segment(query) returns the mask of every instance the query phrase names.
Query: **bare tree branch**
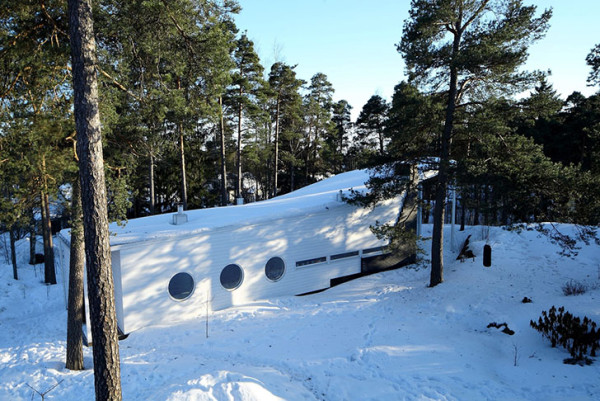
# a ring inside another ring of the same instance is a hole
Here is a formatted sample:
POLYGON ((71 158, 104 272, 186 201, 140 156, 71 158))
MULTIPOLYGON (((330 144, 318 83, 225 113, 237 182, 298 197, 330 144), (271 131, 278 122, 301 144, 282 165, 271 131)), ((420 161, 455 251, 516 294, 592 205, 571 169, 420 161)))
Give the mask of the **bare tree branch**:
POLYGON ((99 73, 111 81, 111 84, 128 94, 140 102, 143 102, 143 99, 128 89, 105 71, 102 69, 98 67, 97 69, 99 73))
POLYGON ((482 13, 489 2, 491 0, 484 0, 481 4, 477 11, 468 19, 462 27, 460 27, 460 30, 463 31, 482 13))

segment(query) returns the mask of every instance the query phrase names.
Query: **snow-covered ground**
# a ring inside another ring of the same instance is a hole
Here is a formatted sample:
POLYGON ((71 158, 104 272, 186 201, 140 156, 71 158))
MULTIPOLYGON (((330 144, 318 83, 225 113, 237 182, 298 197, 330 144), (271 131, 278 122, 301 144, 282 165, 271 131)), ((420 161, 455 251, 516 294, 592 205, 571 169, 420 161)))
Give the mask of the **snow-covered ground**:
MULTIPOLYGON (((559 248, 536 231, 511 232, 492 227, 488 237, 493 249, 491 268, 482 267, 485 228, 473 227, 458 235, 460 241, 470 233, 476 260, 460 263, 446 243, 445 283, 428 289, 429 271, 426 264, 368 276, 310 296, 271 299, 210 314, 207 322, 205 310, 198 310, 197 319, 172 326, 151 327, 135 332, 120 343, 122 385, 124 400, 188 401, 195 400, 481 400, 600 400, 600 361, 585 367, 562 364, 568 353, 562 348, 554 349, 528 323, 553 305, 562 306, 577 316, 586 315, 600 323, 600 245, 579 243, 579 254, 572 258, 558 255, 559 248), (580 296, 564 296, 561 287, 572 279, 587 285, 588 291, 580 296), (516 332, 512 337, 487 325, 492 322, 505 323, 516 332), (526 296, 534 302, 520 302, 526 296)), ((44 399, 48 400, 77 401, 94 399, 91 349, 85 349, 85 372, 68 372, 64 367, 66 340, 66 314, 62 285, 44 286, 42 272, 26 264, 27 241, 19 242, 20 281, 12 280, 12 269, 0 254, 0 400, 23 400, 42 399, 31 388, 42 392, 60 382, 44 399)), ((561 226, 568 233, 574 228, 561 226)))

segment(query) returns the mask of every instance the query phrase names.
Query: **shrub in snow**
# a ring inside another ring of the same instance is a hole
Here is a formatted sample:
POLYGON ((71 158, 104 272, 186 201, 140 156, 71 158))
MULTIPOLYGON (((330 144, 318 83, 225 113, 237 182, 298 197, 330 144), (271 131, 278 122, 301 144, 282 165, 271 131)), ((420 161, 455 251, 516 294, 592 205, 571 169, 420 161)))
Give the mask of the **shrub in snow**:
POLYGON ((579 295, 584 294, 587 290, 587 288, 585 284, 572 280, 570 280, 570 281, 563 285, 562 288, 563 294, 566 296, 575 295, 579 295))
POLYGON ((500 324, 495 322, 491 322, 493 323, 488 324, 487 328, 492 328, 490 327, 499 328, 497 329, 503 328, 502 332, 509 335, 514 335, 515 332, 509 328, 506 322, 500 324))
POLYGON ((562 307, 557 308, 553 306, 549 311, 543 311, 541 316, 537 322, 530 321, 531 327, 542 333, 542 336, 548 338, 551 342, 552 347, 559 345, 568 350, 572 358, 565 359, 563 362, 573 364, 591 364, 592 360, 587 357, 589 351, 589 356, 596 357, 596 352, 600 347, 600 330, 596 330, 597 324, 586 316, 582 319, 571 314, 562 307))

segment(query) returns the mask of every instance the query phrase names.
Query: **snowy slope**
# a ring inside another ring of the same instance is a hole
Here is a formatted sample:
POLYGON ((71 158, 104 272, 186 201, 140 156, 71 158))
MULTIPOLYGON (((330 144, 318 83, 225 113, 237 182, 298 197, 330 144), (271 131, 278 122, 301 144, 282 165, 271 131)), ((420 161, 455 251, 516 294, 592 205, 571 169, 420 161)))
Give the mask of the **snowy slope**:
MULTIPOLYGON (((135 332, 120 343, 123 395, 126 400, 186 401, 197 400, 458 400, 600 400, 600 361, 585 367, 562 364, 568 353, 562 349, 553 349, 528 323, 553 305, 564 305, 570 312, 600 321, 600 246, 580 244, 579 255, 573 258, 561 257, 556 246, 535 231, 511 232, 492 227, 488 239, 493 248, 492 268, 483 267, 480 258, 485 230, 478 226, 458 235, 460 240, 472 233, 472 248, 478 257, 460 264, 446 243, 445 282, 434 288, 427 288, 429 271, 425 266, 401 269, 362 278, 314 295, 265 300, 249 306, 220 311, 208 316, 208 339, 205 313, 199 309, 197 319, 166 327, 152 327, 135 332), (570 278, 588 285, 585 295, 564 297, 561 288, 570 278), (487 325, 491 322, 506 323, 516 333, 511 337, 487 325), (520 303, 524 296, 531 298, 533 303, 520 303)), ((93 400, 92 350, 85 349, 87 371, 73 373, 64 369, 66 314, 61 285, 47 287, 39 282, 43 275, 24 263, 28 246, 24 240, 19 245, 21 281, 14 282, 10 265, 0 265, 0 400, 32 400, 31 386, 41 391, 61 382, 45 399, 67 401, 93 400)), ((573 228, 561 226, 567 233, 573 228)))

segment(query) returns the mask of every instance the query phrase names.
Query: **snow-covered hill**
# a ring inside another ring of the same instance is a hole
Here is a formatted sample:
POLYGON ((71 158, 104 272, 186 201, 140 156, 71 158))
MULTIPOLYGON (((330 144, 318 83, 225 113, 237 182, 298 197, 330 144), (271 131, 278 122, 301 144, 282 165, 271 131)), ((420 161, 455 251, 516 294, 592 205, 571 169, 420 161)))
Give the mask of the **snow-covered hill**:
MULTIPOLYGON (((562 349, 553 349, 528 323, 553 305, 566 307, 568 311, 600 321, 600 245, 579 243, 579 254, 571 259, 558 254, 560 249, 536 231, 509 232, 495 227, 488 232, 493 251, 491 268, 482 267, 481 255, 487 230, 474 226, 458 236, 460 241, 470 234, 476 259, 460 263, 446 243, 445 282, 434 288, 427 288, 429 271, 426 264, 365 277, 318 294, 265 300, 253 305, 216 312, 208 316, 208 339, 206 312, 198 309, 197 319, 168 327, 151 327, 134 333, 120 343, 123 395, 125 400, 187 401, 196 400, 466 400, 600 400, 600 361, 585 367, 562 364, 568 353, 562 349), (589 290, 580 296, 564 296, 561 287, 571 279, 585 284, 589 290), (487 325, 492 322, 505 323, 516 333, 511 336, 487 325), (534 302, 521 303, 525 296, 534 302)), ((32 387, 42 392, 60 382, 44 399, 66 401, 92 400, 94 396, 91 349, 85 349, 85 372, 71 372, 64 369, 66 338, 66 311, 62 285, 44 286, 42 272, 25 264, 28 243, 19 243, 21 281, 12 280, 12 267, 0 256, 0 400, 32 400, 32 387)), ((567 234, 574 228, 561 226, 567 234)))

